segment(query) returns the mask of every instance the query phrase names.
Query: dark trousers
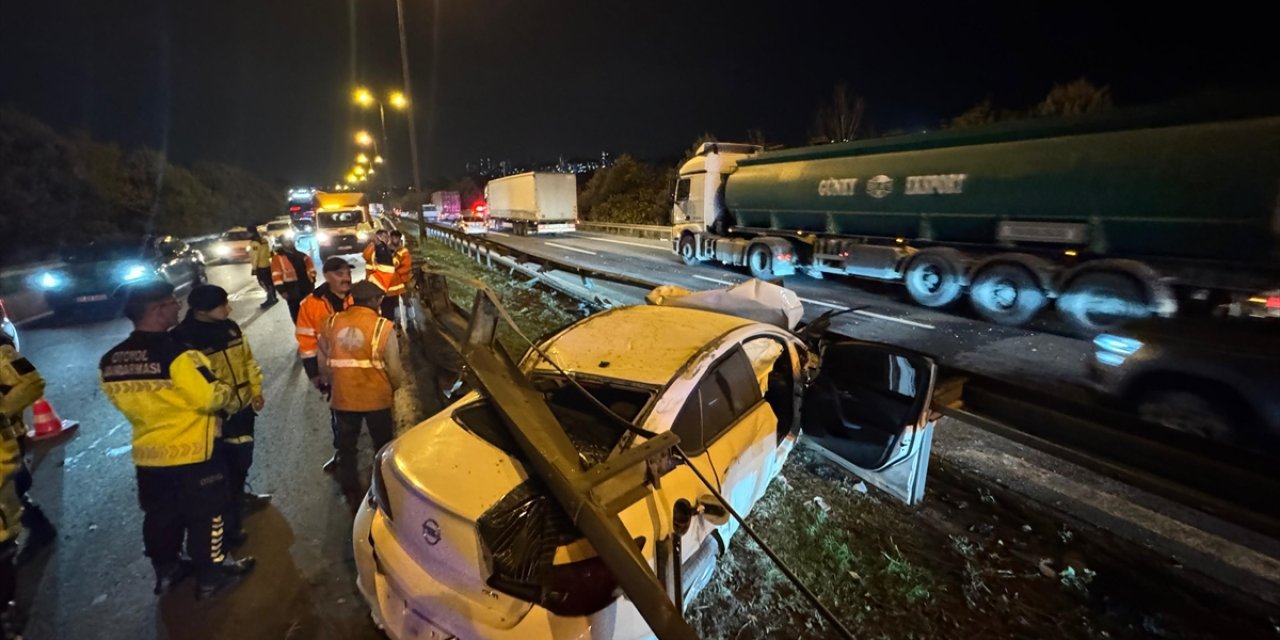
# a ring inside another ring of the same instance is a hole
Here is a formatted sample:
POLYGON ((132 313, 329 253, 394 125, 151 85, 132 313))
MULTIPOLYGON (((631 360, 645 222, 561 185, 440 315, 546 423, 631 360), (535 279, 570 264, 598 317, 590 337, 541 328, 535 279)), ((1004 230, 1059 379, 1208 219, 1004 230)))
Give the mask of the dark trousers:
POLYGON ((366 412, 354 412, 333 410, 333 431, 337 462, 337 477, 342 487, 347 490, 359 490, 361 484, 358 479, 357 445, 362 423, 367 425, 375 453, 393 438, 393 426, 391 408, 366 412))
POLYGON ((271 302, 277 300, 277 294, 272 281, 271 269, 268 267, 263 268, 257 268, 253 270, 259 283, 265 290, 267 294, 267 302, 271 302))
POLYGON ((222 461, 215 458, 201 463, 166 467, 136 467, 139 504, 144 512, 143 533, 145 552, 157 568, 173 566, 179 561, 185 535, 187 554, 197 568, 198 577, 203 580, 211 579, 217 570, 215 565, 224 561, 223 539, 225 532, 224 514, 227 510, 226 475, 222 461))
POLYGON ((380 312, 382 317, 394 322, 396 318, 397 308, 398 310, 400 296, 384 296, 380 308, 380 312))
POLYGON ((215 444, 215 456, 223 462, 226 471, 229 506, 226 515, 226 529, 234 534, 238 533, 242 527, 240 500, 244 492, 249 470, 252 464, 254 448, 254 431, 256 412, 249 406, 228 418, 222 425, 222 436, 215 444))

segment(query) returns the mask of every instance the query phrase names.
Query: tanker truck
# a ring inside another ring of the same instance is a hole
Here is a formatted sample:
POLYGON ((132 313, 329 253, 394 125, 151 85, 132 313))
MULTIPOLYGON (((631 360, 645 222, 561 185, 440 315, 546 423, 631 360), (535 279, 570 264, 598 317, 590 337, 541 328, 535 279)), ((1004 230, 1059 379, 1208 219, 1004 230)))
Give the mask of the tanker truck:
POLYGON ((1211 308, 1280 286, 1280 116, 1215 111, 1211 121, 1190 119, 1175 110, 1148 110, 1065 120, 1035 120, 985 127, 771 151, 744 144, 706 143, 680 168, 672 212, 672 248, 685 264, 713 261, 746 268, 758 278, 837 275, 901 283, 913 302, 935 309, 955 305, 965 296, 980 317, 1005 325, 1022 325, 1051 305, 1082 333, 1094 332, 1125 319, 1211 308))

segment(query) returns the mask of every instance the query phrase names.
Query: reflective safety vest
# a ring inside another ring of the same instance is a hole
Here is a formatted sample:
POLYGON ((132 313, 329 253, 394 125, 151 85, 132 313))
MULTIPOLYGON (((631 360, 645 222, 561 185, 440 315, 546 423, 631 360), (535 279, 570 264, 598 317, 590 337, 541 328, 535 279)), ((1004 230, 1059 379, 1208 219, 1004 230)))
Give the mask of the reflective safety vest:
POLYGON ((135 466, 162 467, 192 464, 209 460, 213 453, 214 440, 219 433, 221 422, 220 414, 232 401, 234 391, 231 386, 217 379, 204 355, 180 344, 166 332, 135 332, 105 354, 100 361, 101 386, 108 398, 133 426, 132 456, 135 466))
MULTIPOLYGON (((271 258, 272 283, 277 287, 285 284, 300 281, 299 275, 292 261, 285 252, 277 252, 271 258)), ((306 269, 307 283, 314 283, 316 276, 314 264, 310 257, 299 252, 303 258, 306 269)))
POLYGON ((272 252, 270 244, 266 239, 252 241, 250 245, 251 263, 254 269, 268 268, 271 266, 272 252))
POLYGON ((404 284, 398 279, 398 255, 388 247, 377 247, 375 243, 371 243, 363 250, 363 255, 366 265, 366 278, 375 284, 388 296, 394 296, 401 295, 404 291, 404 284))
POLYGON ((306 296, 300 304, 298 317, 295 329, 295 334, 299 347, 299 356, 305 359, 317 357, 317 337, 329 317, 350 305, 352 301, 349 295, 343 300, 338 300, 335 294, 330 293, 329 286, 326 282, 306 296))
POLYGON ((200 320, 190 315, 171 331, 171 335, 184 345, 199 351, 206 356, 216 377, 232 386, 235 391, 232 402, 226 408, 227 414, 232 415, 251 405, 253 399, 263 394, 263 373, 240 326, 232 320, 200 320))
POLYGON ((321 368, 330 371, 331 407, 336 410, 361 412, 387 409, 392 406, 393 388, 384 357, 388 340, 394 334, 393 325, 374 310, 363 306, 355 306, 329 317, 320 336, 321 368))
POLYGON ((393 294, 389 291, 389 295, 400 295, 407 291, 407 287, 411 280, 412 276, 412 258, 408 248, 401 247, 396 250, 396 261, 395 265, 396 273, 396 284, 397 292, 393 294))
POLYGON ((22 530, 21 521, 23 506, 14 487, 13 479, 23 463, 20 441, 27 431, 21 416, 24 409, 42 397, 45 389, 45 382, 33 365, 15 350, 7 335, 0 331, 0 544, 16 539, 22 530))

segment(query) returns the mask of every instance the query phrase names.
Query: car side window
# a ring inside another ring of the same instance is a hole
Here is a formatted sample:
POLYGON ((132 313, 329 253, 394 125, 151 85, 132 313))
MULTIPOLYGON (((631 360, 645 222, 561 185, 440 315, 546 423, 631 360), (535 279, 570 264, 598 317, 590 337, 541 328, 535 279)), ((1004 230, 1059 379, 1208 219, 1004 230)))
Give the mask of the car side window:
POLYGON ((704 376, 675 419, 672 429, 681 439, 681 447, 687 454, 699 453, 763 398, 749 360, 740 347, 735 347, 731 352, 712 367, 704 376))

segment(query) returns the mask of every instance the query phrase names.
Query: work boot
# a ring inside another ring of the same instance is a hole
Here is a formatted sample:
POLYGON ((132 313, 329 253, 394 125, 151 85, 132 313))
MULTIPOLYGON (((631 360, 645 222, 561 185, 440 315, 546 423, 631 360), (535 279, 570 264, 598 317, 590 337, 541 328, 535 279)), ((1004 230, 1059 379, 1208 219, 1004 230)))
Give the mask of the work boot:
POLYGON ((323 465, 322 470, 326 473, 332 474, 336 471, 339 461, 338 455, 336 453, 323 465))
POLYGON ((189 561, 166 562, 155 565, 156 579, 153 591, 154 595, 162 595, 168 592, 191 573, 192 567, 189 561))
POLYGON ((196 601, 203 600, 213 596, 222 591, 237 584, 249 573, 253 570, 257 560, 250 556, 237 560, 228 555, 223 562, 206 570, 197 583, 195 594, 196 601))
POLYGON ((266 507, 270 504, 272 498, 272 494, 258 494, 246 492, 239 497, 239 504, 245 514, 256 512, 266 507))

